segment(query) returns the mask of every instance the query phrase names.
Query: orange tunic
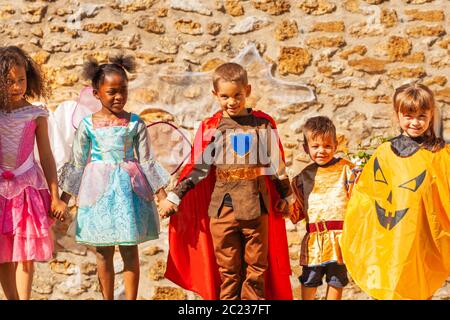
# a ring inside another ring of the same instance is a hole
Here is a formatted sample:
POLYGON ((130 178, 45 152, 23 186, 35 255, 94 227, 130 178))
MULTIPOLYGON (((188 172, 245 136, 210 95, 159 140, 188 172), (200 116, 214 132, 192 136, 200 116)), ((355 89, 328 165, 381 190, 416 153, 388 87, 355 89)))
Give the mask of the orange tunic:
MULTIPOLYGON (((355 180, 354 164, 344 159, 335 159, 332 164, 325 166, 320 166, 314 163, 308 166, 296 177, 297 185, 303 195, 304 209, 306 213, 306 223, 319 225, 326 221, 343 221, 351 188, 355 180)), ((307 232, 302 242, 301 249, 300 264, 304 266, 313 266, 322 265, 331 262, 343 263, 342 255, 339 244, 342 230, 325 230, 318 232, 307 232)))

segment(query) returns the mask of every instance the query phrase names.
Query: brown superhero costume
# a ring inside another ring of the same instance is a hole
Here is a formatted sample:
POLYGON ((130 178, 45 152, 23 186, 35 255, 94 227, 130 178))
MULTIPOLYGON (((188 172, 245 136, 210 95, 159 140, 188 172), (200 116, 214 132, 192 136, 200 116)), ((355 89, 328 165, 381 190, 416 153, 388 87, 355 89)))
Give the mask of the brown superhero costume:
POLYGON ((209 205, 210 227, 216 261, 219 267, 221 279, 220 299, 265 299, 264 286, 264 274, 268 265, 267 257, 268 243, 268 225, 267 209, 271 205, 264 175, 270 174, 280 196, 284 198, 291 194, 289 183, 285 170, 285 165, 281 158, 278 142, 271 134, 272 125, 268 119, 254 116, 249 109, 249 114, 232 118, 222 117, 211 142, 205 150, 203 160, 195 165, 189 175, 182 180, 167 198, 178 204, 185 194, 208 175, 212 166, 216 166, 216 180, 209 205))

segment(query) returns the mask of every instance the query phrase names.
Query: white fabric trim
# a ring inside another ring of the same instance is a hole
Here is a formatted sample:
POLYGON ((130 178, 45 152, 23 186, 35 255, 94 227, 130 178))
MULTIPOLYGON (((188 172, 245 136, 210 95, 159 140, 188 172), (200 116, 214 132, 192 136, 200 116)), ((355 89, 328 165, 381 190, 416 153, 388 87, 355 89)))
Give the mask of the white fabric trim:
POLYGON ((181 201, 181 199, 173 192, 169 192, 167 196, 167 200, 178 206, 179 206, 179 205, 181 201))
MULTIPOLYGON (((30 153, 27 159, 17 168, 11 171, 9 171, 15 175, 13 176, 18 176, 23 174, 33 167, 34 165, 34 160, 33 153, 30 153)), ((6 170, 2 170, 0 167, 0 173, 6 172, 4 171, 6 170)))

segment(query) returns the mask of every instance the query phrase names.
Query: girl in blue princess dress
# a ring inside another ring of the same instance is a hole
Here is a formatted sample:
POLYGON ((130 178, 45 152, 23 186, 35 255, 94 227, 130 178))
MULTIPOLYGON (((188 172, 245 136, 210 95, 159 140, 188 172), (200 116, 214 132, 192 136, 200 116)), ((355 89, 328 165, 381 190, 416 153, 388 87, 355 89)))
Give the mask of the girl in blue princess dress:
POLYGON ((61 198, 67 203, 72 195, 77 197, 77 211, 76 242, 96 247, 98 277, 104 299, 113 299, 114 289, 114 276, 113 255, 117 244, 124 263, 124 274, 125 294, 127 299, 137 299, 140 268, 137 244, 158 238, 159 230, 159 219, 153 196, 157 195, 158 201, 167 197, 164 188, 168 183, 170 176, 162 166, 153 159, 150 149, 150 143, 146 125, 138 115, 126 112, 124 108, 127 101, 128 87, 128 79, 126 71, 132 72, 136 66, 133 57, 120 56, 112 59, 110 63, 100 65, 92 59, 85 63, 83 75, 92 81, 93 94, 102 104, 101 110, 83 119, 78 127, 73 145, 71 159, 60 171, 60 186, 63 191, 61 198))

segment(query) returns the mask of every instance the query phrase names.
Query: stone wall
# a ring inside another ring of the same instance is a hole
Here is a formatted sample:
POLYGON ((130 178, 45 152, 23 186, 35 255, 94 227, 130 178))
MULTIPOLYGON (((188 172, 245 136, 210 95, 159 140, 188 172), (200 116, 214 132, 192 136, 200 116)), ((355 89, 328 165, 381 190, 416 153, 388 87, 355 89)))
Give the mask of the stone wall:
MULTIPOLYGON (((277 0, 202 0, 158 0, 78 1, 74 0, 12 1, 0 0, 0 45, 21 45, 42 65, 54 93, 48 103, 52 109, 64 100, 75 99, 85 83, 81 77, 81 66, 87 56, 93 56, 103 63, 110 54, 122 51, 135 55, 139 63, 138 75, 132 76, 130 86, 135 90, 128 105, 139 105, 134 110, 152 109, 160 101, 170 101, 168 91, 154 86, 152 80, 163 71, 167 73, 198 72, 207 78, 214 67, 237 56, 241 50, 253 43, 264 60, 271 69, 274 79, 304 85, 313 92, 315 99, 273 106, 265 90, 254 90, 251 102, 274 116, 278 122, 288 161, 290 175, 296 174, 309 160, 301 148, 301 127, 307 117, 317 114, 329 115, 337 125, 342 151, 354 151, 370 144, 373 137, 394 135, 398 131, 392 110, 391 98, 395 87, 407 82, 419 80, 433 88, 441 115, 440 126, 446 140, 450 142, 450 88, 447 83, 450 73, 449 36, 450 6, 447 0, 301 0, 297 1, 277 0)), ((56 224, 58 250, 55 260, 47 264, 39 264, 33 291, 33 299, 83 298, 100 298, 95 275, 95 258, 91 250, 74 244, 71 239, 63 235, 67 225, 56 224)), ((161 240, 142 245, 142 283, 140 293, 142 298, 197 298, 191 293, 183 292, 162 277, 167 246, 167 234, 164 226, 161 240)), ((297 299, 299 295, 297 278, 301 270, 297 265, 300 239, 305 227, 287 224, 294 273, 292 281, 297 299)), ((193 128, 179 110, 169 118, 188 129, 193 128)), ((345 298, 368 298, 353 285, 346 293, 345 298)), ((118 278, 117 295, 121 296, 123 288, 120 272, 120 259, 117 255, 118 278)), ((442 300, 450 298, 449 284, 435 295, 442 300)), ((196 113, 189 120, 200 120, 202 114, 196 113)), ((196 95, 195 90, 185 95, 186 99, 196 95)), ((258 79, 251 69, 251 79, 258 79)))

